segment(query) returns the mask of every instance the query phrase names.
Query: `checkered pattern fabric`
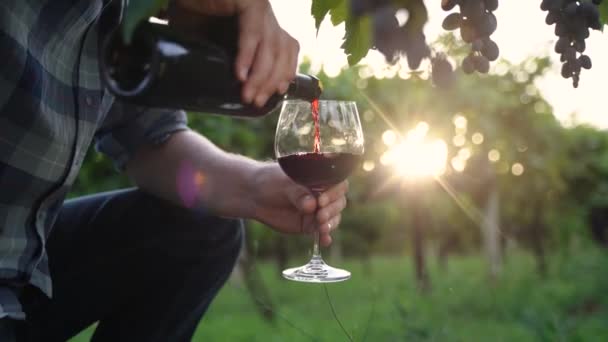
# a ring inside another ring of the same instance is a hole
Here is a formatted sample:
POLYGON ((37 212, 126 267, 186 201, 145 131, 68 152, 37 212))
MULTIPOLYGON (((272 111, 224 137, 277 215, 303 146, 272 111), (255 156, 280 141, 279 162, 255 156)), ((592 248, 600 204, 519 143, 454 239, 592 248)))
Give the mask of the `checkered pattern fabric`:
POLYGON ((102 86, 98 72, 97 52, 98 18, 104 7, 103 0, 1 0, 0 5, 0 318, 25 319, 17 297, 18 289, 28 284, 34 285, 51 297, 52 289, 45 244, 62 203, 78 172, 89 145, 95 141, 97 149, 109 155, 121 169, 140 145, 165 141, 173 132, 187 129, 185 112, 137 108, 117 102, 102 86))

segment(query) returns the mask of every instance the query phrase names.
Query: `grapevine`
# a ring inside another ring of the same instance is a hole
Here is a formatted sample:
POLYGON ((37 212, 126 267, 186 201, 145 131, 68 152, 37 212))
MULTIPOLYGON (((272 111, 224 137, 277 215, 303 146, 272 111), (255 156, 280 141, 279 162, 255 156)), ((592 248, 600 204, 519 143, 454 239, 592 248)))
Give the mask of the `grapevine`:
POLYGON ((351 8, 353 15, 357 17, 369 13, 372 19, 372 45, 386 57, 387 61, 393 63, 402 55, 406 56, 410 69, 417 69, 423 59, 429 57, 430 53, 423 30, 423 24, 427 19, 426 8, 422 0, 409 1, 401 7, 395 5, 393 2, 385 0, 376 1, 366 0, 353 0, 351 8), (399 9, 404 9, 409 13, 409 17, 407 21, 401 25, 396 18, 396 14, 399 9))
POLYGON ((586 44, 585 40, 589 37, 589 29, 602 30, 602 25, 600 18, 600 12, 598 6, 603 0, 584 1, 580 0, 542 0, 541 5, 541 9, 548 12, 545 21, 547 25, 551 25, 555 24, 555 35, 559 37, 555 45, 555 52, 561 55, 560 60, 562 63, 561 75, 565 78, 572 78, 573 87, 577 89, 579 82, 581 69, 590 69, 592 66, 591 58, 587 55, 583 54, 586 48, 586 44))
POLYGON ((497 21, 496 17, 493 13, 498 7, 498 0, 442 0, 441 5, 443 10, 450 11, 459 5, 460 11, 451 13, 445 18, 442 24, 443 28, 449 31, 459 29, 462 39, 471 46, 471 52, 462 60, 462 69, 466 74, 470 74, 475 71, 486 74, 489 70, 489 62, 497 59, 499 55, 499 50, 498 46, 490 37, 497 28, 497 21))

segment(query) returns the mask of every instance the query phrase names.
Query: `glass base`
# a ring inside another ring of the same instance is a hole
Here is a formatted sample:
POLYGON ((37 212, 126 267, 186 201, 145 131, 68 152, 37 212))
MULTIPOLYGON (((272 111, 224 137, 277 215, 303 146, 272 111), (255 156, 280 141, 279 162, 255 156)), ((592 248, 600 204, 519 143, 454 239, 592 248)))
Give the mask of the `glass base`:
POLYGON ((313 256, 309 263, 303 266, 294 268, 287 269, 282 272, 283 277, 290 280, 302 282, 325 283, 338 282, 347 280, 351 277, 351 273, 345 270, 334 268, 328 265, 322 260, 321 256, 313 256))

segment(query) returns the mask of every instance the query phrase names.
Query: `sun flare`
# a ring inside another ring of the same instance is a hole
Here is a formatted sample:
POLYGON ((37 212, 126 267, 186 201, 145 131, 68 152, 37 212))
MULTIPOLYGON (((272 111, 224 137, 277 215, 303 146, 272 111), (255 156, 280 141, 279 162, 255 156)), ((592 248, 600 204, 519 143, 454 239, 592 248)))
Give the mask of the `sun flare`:
POLYGON ((445 172, 448 150, 446 142, 441 139, 432 140, 428 139, 427 134, 429 127, 425 122, 421 122, 414 128, 406 133, 405 137, 400 141, 392 146, 381 158, 381 163, 392 166, 395 170, 396 174, 405 179, 415 179, 440 176, 445 172))

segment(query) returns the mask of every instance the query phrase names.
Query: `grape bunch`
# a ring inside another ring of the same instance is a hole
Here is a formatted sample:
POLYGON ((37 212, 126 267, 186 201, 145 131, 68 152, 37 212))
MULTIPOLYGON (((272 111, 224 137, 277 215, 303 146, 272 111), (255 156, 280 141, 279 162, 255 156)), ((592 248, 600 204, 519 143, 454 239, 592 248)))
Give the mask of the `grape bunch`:
POLYGON ((401 25, 396 18, 396 14, 399 9, 393 1, 387 0, 351 0, 351 10, 354 16, 360 16, 365 14, 369 14, 372 20, 372 41, 375 48, 384 55, 388 62, 393 63, 397 61, 399 57, 403 55, 407 56, 408 64, 411 69, 418 69, 423 59, 430 57, 430 49, 426 42, 426 38, 423 32, 423 26, 427 19, 427 12, 423 0, 419 0, 409 1, 403 4, 403 9, 407 10, 409 16, 407 22, 401 25))
POLYGON ((598 6, 603 0, 542 0, 541 5, 541 9, 548 12, 545 20, 547 25, 551 25, 555 24, 555 35, 559 37, 555 45, 555 52, 561 55, 560 60, 562 63, 561 75, 565 78, 572 78, 573 87, 577 89, 579 82, 581 69, 589 69, 593 66, 590 57, 583 54, 586 48, 585 40, 589 37, 590 29, 602 30, 598 6))
POLYGON ((486 73, 489 71, 490 61, 495 61, 499 55, 499 50, 498 46, 490 37, 495 31, 497 27, 497 21, 496 16, 492 13, 498 8, 498 0, 442 0, 441 5, 443 10, 450 11, 458 5, 461 11, 451 13, 445 18, 442 24, 444 29, 449 31, 460 29, 460 33, 463 40, 471 45, 471 52, 462 60, 462 69, 466 74, 470 74, 476 71, 480 73, 486 73))

